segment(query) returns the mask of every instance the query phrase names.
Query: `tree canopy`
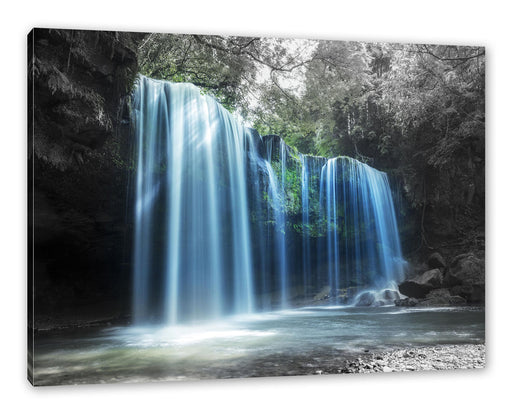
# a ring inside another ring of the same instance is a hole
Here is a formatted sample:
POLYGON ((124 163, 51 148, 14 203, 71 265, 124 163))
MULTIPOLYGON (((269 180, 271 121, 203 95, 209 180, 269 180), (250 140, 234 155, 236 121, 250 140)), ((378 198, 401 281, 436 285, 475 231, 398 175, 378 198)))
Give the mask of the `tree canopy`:
POLYGON ((348 155, 388 172, 399 180, 410 205, 424 211, 426 207, 441 209, 451 217, 475 204, 484 209, 485 115, 485 53, 482 47, 301 40, 249 37, 151 34, 140 46, 140 66, 142 73, 152 77, 180 82, 191 82, 217 97, 227 108, 238 113, 262 134, 276 134, 303 153, 330 157, 348 155))

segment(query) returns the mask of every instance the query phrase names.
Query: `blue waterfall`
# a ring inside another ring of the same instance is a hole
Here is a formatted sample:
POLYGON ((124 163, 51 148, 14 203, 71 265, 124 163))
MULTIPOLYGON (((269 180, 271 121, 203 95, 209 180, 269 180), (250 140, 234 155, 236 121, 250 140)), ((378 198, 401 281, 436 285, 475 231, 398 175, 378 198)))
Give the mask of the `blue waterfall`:
POLYGON ((348 287, 383 287, 402 278, 402 258, 393 203, 386 174, 348 157, 328 159, 297 154, 277 136, 261 136, 254 130, 244 127, 224 108, 191 84, 159 81, 141 76, 133 96, 133 122, 135 138, 135 173, 134 182, 135 204, 133 258, 133 315, 135 323, 154 323, 175 324, 273 309, 283 309, 311 299, 318 290, 329 285, 332 301, 338 304, 341 290, 348 287))

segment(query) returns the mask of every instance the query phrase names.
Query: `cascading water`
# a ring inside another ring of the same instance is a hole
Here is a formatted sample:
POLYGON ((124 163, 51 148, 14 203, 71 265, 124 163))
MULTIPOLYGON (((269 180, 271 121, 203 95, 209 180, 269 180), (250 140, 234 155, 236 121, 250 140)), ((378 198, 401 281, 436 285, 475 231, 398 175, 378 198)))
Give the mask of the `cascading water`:
POLYGON ((256 131, 244 127, 213 99, 204 95, 193 85, 157 81, 141 76, 134 97, 134 128, 136 136, 136 152, 133 310, 135 323, 158 322, 172 324, 292 306, 297 298, 311 299, 318 290, 328 285, 335 304, 341 290, 350 286, 383 286, 402 277, 402 259, 393 205, 386 174, 347 157, 328 159, 294 153, 278 136, 261 137, 256 131))
POLYGON ((301 184, 302 218, 302 250, 303 272, 303 284, 305 297, 308 295, 308 284, 310 280, 311 269, 310 266, 311 263, 310 258, 311 253, 310 248, 309 214, 309 184, 310 176, 309 178, 308 158, 302 154, 300 155, 301 167, 301 184))
POLYGON ((327 253, 329 284, 335 298, 340 287, 351 285, 370 285, 375 288, 385 288, 403 279, 403 262, 393 203, 386 174, 376 170, 363 163, 348 157, 340 157, 328 160, 322 169, 320 181, 320 204, 324 206, 322 210, 326 225, 327 253))
POLYGON ((278 290, 279 288, 280 306, 284 310, 288 305, 288 282, 286 228, 286 188, 286 170, 287 148, 284 142, 277 136, 274 135, 265 137, 265 155, 262 167, 267 175, 267 194, 272 211, 273 229, 273 247, 275 258, 275 270, 274 275, 279 281, 278 290), (272 166, 272 162, 280 164, 276 171, 272 166), (279 181, 276 172, 277 170, 281 176, 279 181))
POLYGON ((201 95, 198 89, 190 84, 173 84, 141 77, 134 101, 138 160, 137 164, 134 263, 134 313, 136 321, 159 320, 172 324, 185 320, 220 316, 226 313, 247 313, 253 311, 253 281, 246 181, 246 164, 247 142, 251 135, 211 98, 201 95))

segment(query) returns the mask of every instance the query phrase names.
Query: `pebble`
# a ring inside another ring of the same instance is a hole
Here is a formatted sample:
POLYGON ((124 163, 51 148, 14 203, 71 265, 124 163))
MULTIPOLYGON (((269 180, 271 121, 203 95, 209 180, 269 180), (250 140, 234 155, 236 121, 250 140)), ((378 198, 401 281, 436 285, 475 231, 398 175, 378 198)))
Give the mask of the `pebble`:
POLYGON ((409 371, 461 369, 483 368, 485 365, 485 344, 480 344, 476 345, 472 344, 467 344, 463 345, 450 345, 430 347, 421 347, 405 350, 404 349, 384 352, 377 354, 365 355, 350 361, 346 361, 345 369, 340 372, 360 373, 377 372, 392 372, 409 371))

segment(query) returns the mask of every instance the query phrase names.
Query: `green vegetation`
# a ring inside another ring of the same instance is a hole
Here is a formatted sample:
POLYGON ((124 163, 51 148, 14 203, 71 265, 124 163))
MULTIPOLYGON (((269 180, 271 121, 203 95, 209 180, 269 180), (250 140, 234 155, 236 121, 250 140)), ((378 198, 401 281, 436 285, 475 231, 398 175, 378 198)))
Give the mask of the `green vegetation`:
MULTIPOLYGON (((433 216, 445 217, 444 223, 431 221, 442 232, 455 234, 483 226, 485 191, 485 49, 478 47, 299 40, 262 38, 152 34, 141 44, 139 59, 141 71, 148 76, 180 82, 191 82, 217 97, 228 109, 239 114, 261 134, 276 134, 301 153, 329 157, 345 155, 355 158, 387 172, 400 189, 408 205, 416 211, 421 222, 422 244, 428 245, 424 222, 433 216)), ((297 184, 301 173, 288 168, 286 180, 290 189, 286 201, 288 213, 297 213, 300 202, 297 184)))

